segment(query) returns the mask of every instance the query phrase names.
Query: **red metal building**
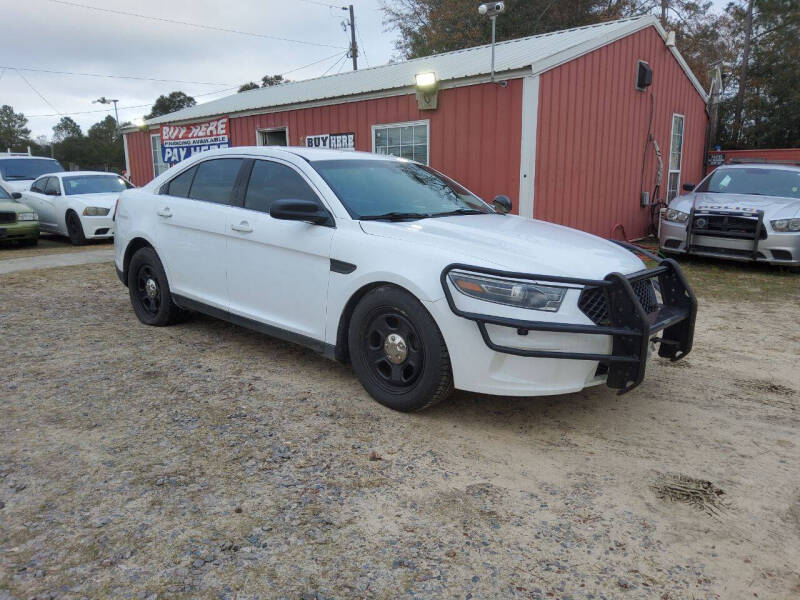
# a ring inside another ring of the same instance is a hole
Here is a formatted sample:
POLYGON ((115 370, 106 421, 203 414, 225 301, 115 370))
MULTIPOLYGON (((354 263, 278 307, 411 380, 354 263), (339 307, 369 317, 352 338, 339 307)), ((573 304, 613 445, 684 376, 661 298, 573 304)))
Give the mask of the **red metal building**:
POLYGON ((514 212, 575 227, 608 237, 621 228, 630 239, 646 235, 651 210, 643 201, 652 202, 658 171, 657 147, 663 156, 660 199, 679 193, 683 182, 697 182, 702 175, 707 118, 705 93, 654 17, 637 17, 496 44, 495 77, 491 78, 491 47, 484 46, 374 68, 244 92, 149 120, 143 128, 127 130, 124 135, 128 174, 141 186, 170 166, 163 162, 162 137, 174 135, 174 125, 205 132, 198 124, 224 118, 225 136, 204 139, 213 145, 327 145, 403 156, 426 163, 458 180, 488 201, 500 193, 512 198, 514 212), (653 83, 646 84, 648 69, 653 83))

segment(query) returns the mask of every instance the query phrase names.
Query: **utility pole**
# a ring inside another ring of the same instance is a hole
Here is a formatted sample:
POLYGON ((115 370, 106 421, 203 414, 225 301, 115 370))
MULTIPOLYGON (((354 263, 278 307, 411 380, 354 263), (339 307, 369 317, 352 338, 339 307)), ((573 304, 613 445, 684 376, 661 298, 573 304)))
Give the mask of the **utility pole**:
POLYGON ((753 12, 755 0, 749 0, 747 9, 745 27, 745 35, 743 49, 742 62, 738 85, 739 85, 736 100, 734 118, 734 141, 738 144, 742 126, 742 115, 749 68, 749 64, 751 48, 751 41, 753 22, 753 12))
POLYGON ((121 133, 120 128, 117 105, 119 99, 109 99, 104 96, 96 100, 92 103, 108 104, 113 104, 114 108, 116 125, 117 135, 118 137, 121 133))
POLYGON ((667 17, 669 5, 669 0, 661 0, 661 23, 662 27, 667 28, 667 17))
POLYGON ((349 8, 351 39, 350 53, 352 58, 353 70, 356 71, 358 70, 358 48, 356 40, 356 36, 354 16, 354 9, 351 3, 348 8, 349 8))

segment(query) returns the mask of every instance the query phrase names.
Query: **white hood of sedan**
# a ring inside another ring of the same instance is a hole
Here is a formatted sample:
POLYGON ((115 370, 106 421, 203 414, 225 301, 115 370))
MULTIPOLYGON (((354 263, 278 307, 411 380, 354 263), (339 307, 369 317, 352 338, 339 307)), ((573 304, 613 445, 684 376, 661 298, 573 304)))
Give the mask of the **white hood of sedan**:
POLYGON ((689 213, 694 199, 695 209, 739 212, 756 212, 763 209, 766 219, 789 218, 800 216, 800 200, 784 197, 743 194, 713 193, 698 193, 681 196, 673 201, 669 207, 689 213))
POLYGON ((114 192, 112 193, 102 193, 84 194, 68 195, 67 198, 71 200, 76 200, 82 203, 86 206, 93 206, 112 209, 114 206, 121 192, 114 192))
POLYGON ((423 219, 405 222, 361 221, 361 227, 366 233, 405 241, 415 245, 429 245, 459 258, 453 262, 470 262, 467 257, 471 257, 476 266, 492 266, 505 270, 537 274, 596 279, 601 279, 611 272, 631 273, 643 269, 644 265, 633 253, 607 240, 573 229, 541 221, 527 219, 512 215, 487 214, 483 215, 466 215, 423 219))

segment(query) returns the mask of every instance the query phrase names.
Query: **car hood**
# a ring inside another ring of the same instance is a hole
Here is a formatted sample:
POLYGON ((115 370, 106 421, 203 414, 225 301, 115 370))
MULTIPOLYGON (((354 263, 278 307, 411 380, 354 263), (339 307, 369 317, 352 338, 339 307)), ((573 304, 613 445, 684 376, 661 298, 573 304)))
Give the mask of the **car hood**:
POLYGON ((696 209, 738 212, 756 212, 760 210, 764 211, 765 220, 780 218, 791 218, 795 216, 800 216, 800 200, 791 198, 771 196, 762 196, 746 194, 697 193, 685 195, 675 199, 669 206, 687 213, 691 210, 693 203, 696 209))
POLYGON ((116 192, 112 193, 104 193, 82 194, 70 195, 66 197, 71 200, 76 200, 82 203, 86 206, 94 206, 112 209, 121 192, 116 192))
POLYGON ((600 279, 612 272, 630 273, 643 269, 644 265, 633 253, 607 240, 573 229, 550 223, 509 215, 488 214, 432 218, 406 222, 362 221, 360 226, 368 234, 401 240, 417 246, 424 245, 446 253, 450 262, 472 263, 476 266, 488 266, 505 270, 535 274, 600 279))
POLYGON ((31 208, 26 205, 25 204, 9 200, 0 200, 0 212, 13 212, 17 213, 30 212, 34 212, 31 208))
POLYGON ((16 192, 21 192, 28 191, 34 180, 33 179, 29 180, 4 180, 3 184, 9 193, 16 192))

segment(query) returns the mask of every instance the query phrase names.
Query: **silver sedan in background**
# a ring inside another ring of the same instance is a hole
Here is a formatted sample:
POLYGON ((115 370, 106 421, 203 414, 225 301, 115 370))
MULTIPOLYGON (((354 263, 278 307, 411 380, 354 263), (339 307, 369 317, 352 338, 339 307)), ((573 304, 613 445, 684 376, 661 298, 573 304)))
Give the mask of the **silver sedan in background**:
POLYGON ((687 254, 717 257, 736 260, 766 262, 777 265, 800 266, 800 167, 780 164, 737 164, 721 166, 707 176, 696 186, 684 185, 691 193, 674 198, 662 216, 659 232, 660 249, 666 253, 687 254))

